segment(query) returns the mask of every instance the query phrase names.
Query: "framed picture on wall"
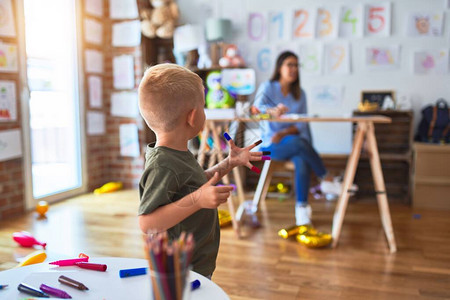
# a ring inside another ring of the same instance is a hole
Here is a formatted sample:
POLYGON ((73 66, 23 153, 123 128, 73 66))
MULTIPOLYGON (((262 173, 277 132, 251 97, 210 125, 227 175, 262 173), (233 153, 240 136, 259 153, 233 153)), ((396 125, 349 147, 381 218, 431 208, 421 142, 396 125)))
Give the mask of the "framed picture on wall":
POLYGON ((369 90, 367 91, 361 91, 361 97, 359 106, 359 110, 362 111, 385 110, 390 109, 395 109, 395 91, 391 90, 369 90))

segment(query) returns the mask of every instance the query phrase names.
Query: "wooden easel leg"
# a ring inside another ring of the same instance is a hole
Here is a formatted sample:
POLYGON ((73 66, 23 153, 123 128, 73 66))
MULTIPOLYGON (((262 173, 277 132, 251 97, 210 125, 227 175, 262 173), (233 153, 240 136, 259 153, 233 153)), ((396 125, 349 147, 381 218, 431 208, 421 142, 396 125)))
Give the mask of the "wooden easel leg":
POLYGON ((203 169, 205 155, 205 151, 207 143, 207 140, 209 136, 209 122, 207 121, 206 120, 202 134, 202 138, 200 144, 198 152, 198 159, 197 157, 198 162, 203 169))
POLYGON ((348 160, 343 181, 342 192, 337 203, 333 219, 332 232, 332 248, 336 247, 339 239, 343 221, 348 202, 349 196, 349 190, 353 182, 356 171, 357 166, 359 159, 364 138, 367 128, 367 123, 358 123, 353 144, 352 151, 348 160))
POLYGON ((374 127, 373 123, 369 123, 368 126, 367 138, 368 148, 370 156, 370 162, 373 179, 381 218, 382 224, 385 232, 389 247, 391 253, 395 253, 397 249, 396 250, 396 245, 388 202, 384 180, 379 156, 377 144, 374 131, 374 127))
MULTIPOLYGON (((214 144, 214 146, 218 152, 217 153, 218 160, 219 162, 223 160, 223 155, 220 146, 220 141, 217 129, 213 121, 209 122, 214 144)), ((239 239, 240 236, 240 227, 238 221, 236 220, 234 204, 232 196, 230 195, 227 202, 229 210, 230 215, 232 219, 232 224, 236 234, 239 239)), ((229 179, 227 175, 226 174, 223 178, 223 182, 227 185, 231 184, 230 183, 229 179)))

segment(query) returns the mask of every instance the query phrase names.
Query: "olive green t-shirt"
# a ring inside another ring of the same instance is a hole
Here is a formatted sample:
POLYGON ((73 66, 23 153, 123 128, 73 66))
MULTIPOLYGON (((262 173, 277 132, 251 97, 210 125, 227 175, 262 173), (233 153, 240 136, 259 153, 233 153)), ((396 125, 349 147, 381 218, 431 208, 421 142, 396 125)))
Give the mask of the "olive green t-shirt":
MULTIPOLYGON (((193 192, 203 185, 207 180, 203 170, 193 155, 190 151, 181 151, 161 146, 154 148, 153 145, 147 145, 145 169, 139 184, 140 198, 139 215, 149 214, 158 208, 176 201, 193 192)), ((169 238, 174 239, 178 238, 182 231, 194 233, 195 247, 192 259, 193 270, 205 276, 211 275, 214 271, 217 257, 220 240, 220 230, 217 209, 201 209, 199 210, 168 230, 169 238)))

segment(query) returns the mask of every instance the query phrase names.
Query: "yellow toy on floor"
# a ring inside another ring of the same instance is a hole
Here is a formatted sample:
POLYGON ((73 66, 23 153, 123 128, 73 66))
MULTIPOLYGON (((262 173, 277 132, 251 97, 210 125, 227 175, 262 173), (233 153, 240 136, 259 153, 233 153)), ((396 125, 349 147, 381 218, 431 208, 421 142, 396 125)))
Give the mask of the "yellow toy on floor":
POLYGON ((230 225, 232 220, 231 221, 231 216, 228 211, 219 209, 218 211, 219 223, 220 227, 224 227, 230 225))
POLYGON ((332 236, 329 234, 317 231, 313 226, 309 225, 302 225, 298 226, 296 225, 286 229, 281 229, 278 233, 279 236, 285 239, 287 239, 292 236, 296 236, 296 240, 300 243, 308 247, 313 248, 318 248, 328 246, 332 240, 332 236))
POLYGON ((121 182, 108 182, 101 187, 94 190, 94 194, 100 194, 112 192, 122 189, 123 185, 121 182))
POLYGON ((47 258, 46 252, 43 250, 38 250, 27 255, 16 267, 20 267, 34 264, 41 263, 47 258))

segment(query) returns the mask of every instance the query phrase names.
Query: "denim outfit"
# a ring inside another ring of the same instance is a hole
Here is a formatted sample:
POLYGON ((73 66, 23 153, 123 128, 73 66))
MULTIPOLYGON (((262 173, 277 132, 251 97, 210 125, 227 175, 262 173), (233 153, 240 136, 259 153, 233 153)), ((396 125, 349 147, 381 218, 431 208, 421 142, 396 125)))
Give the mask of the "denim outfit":
MULTIPOLYGON (((307 204, 311 169, 319 177, 324 177, 327 172, 320 157, 311 144, 311 136, 309 126, 307 122, 296 123, 292 123, 261 121, 260 125, 263 143, 261 145, 262 151, 271 151, 271 158, 275 160, 292 160, 295 166, 295 181, 296 199, 298 205, 307 204), (288 135, 282 138, 280 142, 275 144, 271 142, 272 137, 275 133, 292 126, 296 126, 300 134, 294 135, 288 135)), ((306 99, 306 95, 302 89, 300 99, 296 100, 290 92, 287 96, 282 95, 280 83, 277 81, 266 81, 260 85, 256 95, 254 105, 264 114, 268 108, 276 107, 279 103, 283 104, 289 108, 288 113, 303 114, 307 114, 306 99)))

